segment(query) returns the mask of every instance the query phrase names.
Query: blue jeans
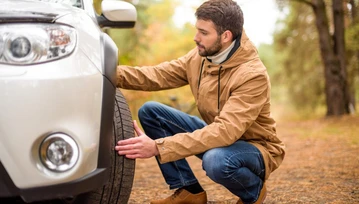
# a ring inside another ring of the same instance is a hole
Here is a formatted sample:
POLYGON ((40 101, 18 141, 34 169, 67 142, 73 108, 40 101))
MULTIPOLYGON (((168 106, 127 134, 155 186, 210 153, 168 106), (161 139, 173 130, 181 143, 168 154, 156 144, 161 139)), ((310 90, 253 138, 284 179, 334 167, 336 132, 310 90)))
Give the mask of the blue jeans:
MULTIPOLYGON (((258 198, 261 189, 263 185, 263 181, 265 174, 265 169, 262 156, 258 149, 253 145, 242 140, 238 140, 230 146, 215 148, 209 150, 196 156, 202 160, 202 166, 205 171, 207 176, 215 182, 224 186, 231 192, 241 198, 243 202, 250 203, 255 202, 258 198)), ((207 125, 203 120, 157 102, 147 102, 140 108, 138 113, 141 124, 145 132, 150 138, 155 139, 171 136, 177 133, 188 132, 203 128, 207 125)), ((184 186, 190 185, 198 182, 186 160, 182 159, 177 161, 160 164, 156 158, 162 173, 170 189, 180 188, 184 186)))

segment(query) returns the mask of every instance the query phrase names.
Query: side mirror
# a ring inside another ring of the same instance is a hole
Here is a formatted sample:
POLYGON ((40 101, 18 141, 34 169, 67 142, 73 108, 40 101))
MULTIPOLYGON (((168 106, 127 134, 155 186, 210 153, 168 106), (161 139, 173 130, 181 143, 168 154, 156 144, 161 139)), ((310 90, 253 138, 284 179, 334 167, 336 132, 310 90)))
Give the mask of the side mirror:
POLYGON ((135 7, 131 4, 127 2, 115 0, 103 0, 101 4, 102 11, 102 15, 98 16, 97 15, 97 20, 100 27, 105 28, 103 27, 120 28, 133 28, 135 25, 137 18, 137 12, 135 7))

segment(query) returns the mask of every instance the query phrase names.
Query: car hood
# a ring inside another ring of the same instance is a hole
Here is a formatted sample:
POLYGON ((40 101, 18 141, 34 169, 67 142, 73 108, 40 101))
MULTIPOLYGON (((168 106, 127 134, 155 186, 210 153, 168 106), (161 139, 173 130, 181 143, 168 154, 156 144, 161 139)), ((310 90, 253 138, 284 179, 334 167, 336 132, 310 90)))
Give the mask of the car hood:
POLYGON ((58 18, 74 11, 74 7, 67 5, 56 3, 51 3, 33 0, 0 0, 0 23, 7 22, 45 22, 52 23, 58 18))

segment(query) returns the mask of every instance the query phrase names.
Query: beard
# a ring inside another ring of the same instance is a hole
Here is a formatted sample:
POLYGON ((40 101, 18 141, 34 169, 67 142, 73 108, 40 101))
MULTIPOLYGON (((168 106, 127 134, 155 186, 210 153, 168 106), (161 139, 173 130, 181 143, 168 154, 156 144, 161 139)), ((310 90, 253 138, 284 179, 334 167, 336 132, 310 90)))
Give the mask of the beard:
POLYGON ((219 53, 219 52, 222 48, 221 40, 220 36, 219 36, 216 41, 213 45, 207 48, 197 42, 196 43, 199 48, 198 47, 198 52, 200 56, 205 57, 209 56, 213 56, 219 53), (200 50, 201 47, 204 50, 200 50))

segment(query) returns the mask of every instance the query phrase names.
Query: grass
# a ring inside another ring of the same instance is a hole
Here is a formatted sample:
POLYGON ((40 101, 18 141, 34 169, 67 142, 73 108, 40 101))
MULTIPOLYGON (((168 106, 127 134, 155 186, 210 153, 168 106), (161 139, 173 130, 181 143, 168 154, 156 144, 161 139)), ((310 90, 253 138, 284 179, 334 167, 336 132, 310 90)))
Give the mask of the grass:
POLYGON ((333 139, 342 140, 346 142, 350 145, 359 145, 359 115, 346 115, 346 116, 327 118, 312 119, 310 120, 296 121, 296 125, 292 127, 290 131, 295 133, 300 138, 304 139, 313 138, 326 140, 329 139, 333 139))
MULTIPOLYGON (((283 123, 294 123, 288 131, 296 135, 300 138, 305 139, 311 138, 324 139, 322 140, 333 139, 342 140, 346 142, 350 145, 359 145, 359 113, 349 115, 345 115, 336 117, 325 117, 326 107, 320 107, 314 110, 301 110, 295 109, 286 103, 281 103, 274 103, 272 106, 272 112, 279 126, 283 123)), ((359 104, 356 106, 359 107, 359 104)))

